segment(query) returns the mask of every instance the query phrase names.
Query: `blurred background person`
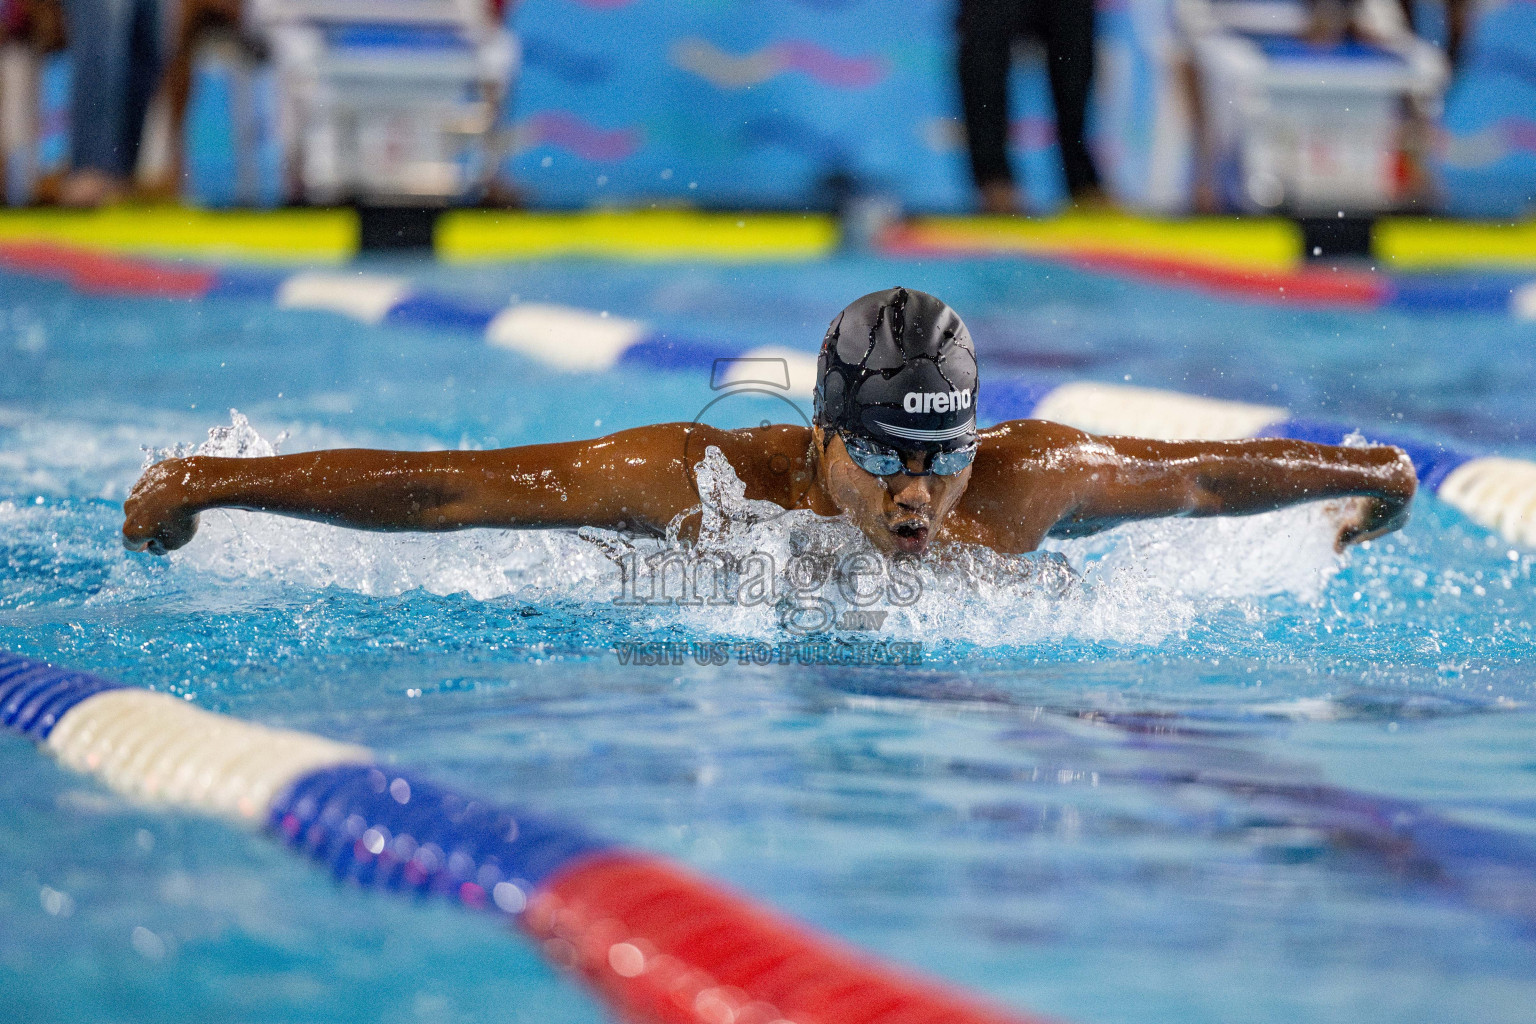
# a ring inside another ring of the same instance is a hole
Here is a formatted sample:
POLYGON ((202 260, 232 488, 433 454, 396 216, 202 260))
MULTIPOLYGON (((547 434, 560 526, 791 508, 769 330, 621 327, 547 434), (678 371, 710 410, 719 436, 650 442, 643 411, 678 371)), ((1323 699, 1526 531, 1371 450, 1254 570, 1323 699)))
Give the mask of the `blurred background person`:
POLYGON ((119 201, 128 195, 137 161, 146 113, 158 85, 161 61, 159 0, 65 0, 64 7, 69 50, 73 63, 73 89, 71 103, 71 169, 59 188, 59 201, 66 206, 93 207, 119 201))
POLYGON ((146 193, 161 199, 180 199, 185 171, 185 123, 192 92, 194 63, 200 46, 211 39, 225 39, 252 55, 253 60, 263 55, 259 41, 242 32, 243 0, 180 0, 177 22, 162 85, 170 124, 163 170, 146 184, 146 193))
POLYGON ((1032 36, 1043 44, 1066 186, 1073 205, 1104 205, 1105 199, 1096 165, 1085 141, 1086 109, 1094 71, 1095 13, 1093 0, 960 0, 958 19, 958 67, 971 170, 983 213, 1016 214, 1023 211, 1008 154, 1010 118, 1008 85, 1014 41, 1032 36))
POLYGON ((14 195, 11 185, 14 176, 30 181, 33 175, 32 146, 37 134, 37 84, 38 66, 42 58, 65 48, 64 16, 60 0, 3 0, 0 4, 0 151, 0 182, 4 182, 7 201, 14 195))
MULTIPOLYGON (((1444 42, 1447 55, 1453 73, 1459 70, 1462 63, 1466 38, 1474 20, 1474 0, 1444 0, 1445 34, 1444 42)), ((1405 9, 1416 32, 1419 28, 1413 6, 1405 0, 1405 9)))

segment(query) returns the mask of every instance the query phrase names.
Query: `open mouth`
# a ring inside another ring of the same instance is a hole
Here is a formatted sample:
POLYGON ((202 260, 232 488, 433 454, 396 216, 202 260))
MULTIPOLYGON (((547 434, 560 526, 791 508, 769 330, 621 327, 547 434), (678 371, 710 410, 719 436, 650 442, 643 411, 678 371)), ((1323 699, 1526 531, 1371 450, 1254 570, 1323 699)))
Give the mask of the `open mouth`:
POLYGON ((910 553, 920 553, 926 548, 929 535, 928 526, 920 520, 908 520, 894 525, 889 528, 898 549, 910 553))

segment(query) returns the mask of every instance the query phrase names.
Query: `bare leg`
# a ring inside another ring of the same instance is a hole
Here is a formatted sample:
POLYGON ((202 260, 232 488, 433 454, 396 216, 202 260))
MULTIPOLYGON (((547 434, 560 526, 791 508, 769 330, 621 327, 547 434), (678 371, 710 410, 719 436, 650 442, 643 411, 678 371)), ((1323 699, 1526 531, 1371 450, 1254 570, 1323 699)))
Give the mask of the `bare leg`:
POLYGON ((1472 19, 1471 4, 1468 0, 1445 0, 1447 24, 1447 52, 1453 73, 1461 67, 1465 40, 1472 19))
POLYGON ((185 150, 184 127, 192 83, 192 66, 198 44, 208 32, 226 28, 238 28, 241 19, 240 0, 185 0, 177 33, 175 47, 163 78, 162 87, 169 106, 170 130, 170 147, 168 164, 164 179, 152 183, 147 190, 161 199, 180 196, 185 170, 185 150))
POLYGON ((1092 0, 1051 0, 1040 16, 1040 33, 1044 44, 1049 85, 1051 90, 1064 177, 1073 205, 1102 209, 1108 205, 1096 166, 1086 143, 1086 111, 1094 70, 1095 10, 1092 0))
POLYGON ((1008 157, 1008 128, 1009 108, 1007 88, 1012 42, 1018 20, 1017 5, 1003 0, 961 0, 958 26, 959 42, 959 77, 971 167, 982 211, 991 214, 1019 214, 1019 199, 1008 157))
POLYGON ((1191 186, 1191 205, 1194 213, 1213 214, 1221 212, 1221 202, 1215 187, 1215 158, 1203 101, 1199 72, 1192 54, 1180 60, 1179 73, 1190 112, 1195 145, 1193 175, 1191 186))

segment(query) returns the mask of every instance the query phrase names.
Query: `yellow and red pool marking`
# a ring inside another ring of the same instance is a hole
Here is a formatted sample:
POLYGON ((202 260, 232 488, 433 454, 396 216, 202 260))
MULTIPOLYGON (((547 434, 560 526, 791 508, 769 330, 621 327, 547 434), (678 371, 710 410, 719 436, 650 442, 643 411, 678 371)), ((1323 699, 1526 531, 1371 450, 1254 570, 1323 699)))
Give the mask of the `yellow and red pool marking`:
MULTIPOLYGON (((1081 269, 1249 301, 1339 308, 1399 308, 1417 311, 1505 311, 1536 319, 1536 223, 1470 223, 1420 218, 1385 218, 1373 228, 1374 269, 1309 266, 1303 258, 1301 228, 1283 218, 1153 218, 1101 212, 1042 218, 927 217, 908 220, 881 234, 876 247, 887 255, 923 258, 1020 257, 1058 261, 1081 269)), ((686 210, 579 211, 449 210, 436 219, 434 250, 446 262, 484 262, 577 257, 644 261, 801 262, 825 259, 839 250, 843 240, 835 218, 819 213, 733 213, 686 210)), ((62 248, 179 261, 231 264, 340 264, 359 252, 361 218, 353 210, 206 211, 166 205, 88 211, 0 210, 0 245, 60 247, 60 253, 14 250, 8 265, 61 268, 62 248)), ((126 266, 101 262, 78 270, 71 279, 84 288, 110 288, 117 276, 126 287, 135 272, 126 266)), ((174 292, 179 285, 166 276, 163 285, 174 292)))
POLYGON ((1016 256, 1057 261, 1086 270, 1108 273, 1163 285, 1196 288, 1227 297, 1308 305, 1372 308, 1386 303, 1390 285, 1381 275, 1353 270, 1311 269, 1303 265, 1301 230, 1289 220, 1213 218, 1181 221, 1157 221, 1127 216, 1089 214, 1039 220, 1023 218, 922 218, 892 228, 881 237, 881 249, 889 254, 912 257, 989 258, 1016 256))

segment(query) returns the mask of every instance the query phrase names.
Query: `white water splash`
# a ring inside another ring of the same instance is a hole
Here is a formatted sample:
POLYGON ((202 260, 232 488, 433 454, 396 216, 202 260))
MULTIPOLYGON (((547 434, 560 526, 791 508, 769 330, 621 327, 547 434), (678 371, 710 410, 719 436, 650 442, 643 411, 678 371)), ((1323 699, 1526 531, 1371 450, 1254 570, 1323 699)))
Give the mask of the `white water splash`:
MULTIPOLYGON (((1141 645, 1183 633, 1212 604, 1283 594, 1316 602, 1341 563, 1331 549, 1335 520, 1322 506, 1313 505, 1260 516, 1196 521, 1168 520, 1129 525, 1086 540, 1050 543, 1048 551, 1015 557, 975 548, 953 548, 933 554, 912 570, 921 595, 907 603, 888 564, 879 559, 876 574, 853 582, 858 594, 885 588, 870 609, 887 614, 872 639, 949 639, 1005 647, 1061 639, 1141 645)), ((171 556, 175 566, 227 579, 273 577, 312 587, 336 586, 371 595, 392 595, 417 588, 438 594, 464 593, 476 599, 560 600, 591 607, 593 614, 613 614, 621 589, 619 561, 665 555, 669 543, 598 530, 564 531, 475 530, 440 534, 390 534, 355 531, 270 515, 220 510, 203 514, 198 538, 171 556)), ((872 549, 851 523, 745 498, 745 486, 718 449, 710 448, 696 469, 702 504, 692 515, 700 531, 689 553, 720 553, 738 561, 750 555, 767 555, 774 567, 773 600, 683 608, 671 602, 625 609, 641 629, 708 637, 784 637, 791 562, 841 564, 872 549)), ((215 428, 197 454, 244 458, 271 454, 274 448, 236 412, 230 426, 215 428)), ((838 588, 835 569, 814 593, 828 601, 837 624, 853 605, 838 588)))
POLYGON ((1146 576, 1164 590, 1195 599, 1237 599, 1285 594, 1307 603, 1317 602, 1343 563, 1332 547, 1339 528, 1340 505, 1332 502, 1317 502, 1260 515, 1193 519, 1170 518, 1127 524, 1097 536, 1074 541, 1047 541, 1046 549, 1059 551, 1100 579, 1124 582, 1137 575, 1146 576))

